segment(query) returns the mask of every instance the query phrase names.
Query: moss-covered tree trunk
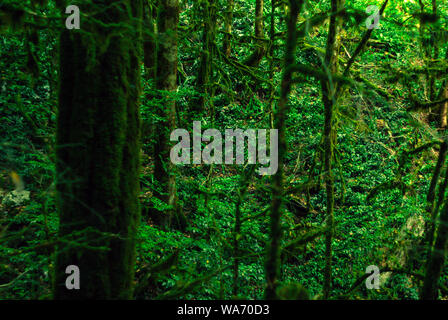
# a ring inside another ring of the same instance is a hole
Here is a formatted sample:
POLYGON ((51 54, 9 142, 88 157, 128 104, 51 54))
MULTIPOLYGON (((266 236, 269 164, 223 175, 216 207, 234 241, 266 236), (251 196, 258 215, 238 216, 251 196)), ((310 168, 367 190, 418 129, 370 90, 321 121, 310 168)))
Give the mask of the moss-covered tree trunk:
POLYGON ((197 3, 202 16, 203 27, 202 44, 200 59, 200 65, 198 71, 196 82, 196 86, 198 93, 192 97, 189 108, 193 113, 193 119, 197 119, 206 108, 209 100, 211 91, 210 80, 213 74, 213 61, 215 54, 216 22, 216 5, 215 0, 202 0, 197 3))
POLYGON ((280 98, 278 108, 275 117, 275 128, 278 129, 278 169, 272 180, 272 195, 270 223, 270 241, 267 248, 267 258, 265 267, 267 286, 265 290, 265 299, 277 299, 276 291, 280 272, 280 256, 281 250, 280 243, 282 234, 281 229, 282 204, 283 200, 284 186, 283 182, 284 162, 287 150, 286 137, 286 119, 289 111, 288 104, 288 98, 291 88, 292 82, 293 66, 295 62, 295 55, 297 44, 297 34, 296 25, 300 9, 302 5, 302 1, 290 0, 290 9, 287 27, 288 29, 281 87, 280 98))
POLYGON ((274 66, 274 55, 275 49, 274 51, 275 43, 275 12, 277 4, 274 0, 272 0, 271 3, 270 27, 269 36, 269 43, 267 56, 269 64, 269 79, 271 83, 270 87, 269 100, 269 121, 272 128, 274 127, 274 110, 275 106, 274 102, 276 91, 274 81, 274 73, 275 75, 274 66))
POLYGON ((159 188, 158 197, 170 207, 162 213, 168 219, 163 222, 171 225, 173 217, 176 228, 177 227, 183 228, 185 221, 183 216, 177 203, 176 176, 176 167, 170 160, 170 147, 169 140, 170 134, 176 127, 176 99, 175 95, 177 90, 178 36, 177 32, 179 20, 179 4, 178 0, 164 0, 159 2, 158 7, 157 30, 157 58, 156 89, 160 92, 163 103, 163 106, 158 106, 157 110, 159 118, 163 120, 158 122, 157 135, 154 158, 155 158, 154 175, 157 187, 159 188))
POLYGON ((266 52, 266 43, 264 37, 264 17, 263 13, 264 9, 264 0, 256 0, 255 15, 254 31, 255 43, 255 48, 251 55, 247 59, 244 63, 245 64, 252 67, 257 67, 260 63, 264 56, 266 52))
POLYGON ((228 57, 230 57, 231 53, 232 45, 231 47, 232 31, 233 16, 234 4, 234 0, 228 0, 227 3, 227 8, 226 8, 224 24, 225 24, 224 31, 225 33, 223 43, 223 50, 224 54, 228 57))
MULTIPOLYGON (((60 39, 60 82, 57 136, 57 185, 58 207, 60 217, 59 236, 60 241, 56 253, 54 299, 127 299, 132 297, 135 254, 135 240, 137 224, 139 220, 139 150, 140 126, 139 113, 141 37, 141 1, 132 0, 122 1, 111 0, 95 5, 96 21, 85 20, 81 30, 63 30, 60 39), (67 290, 65 283, 68 276, 65 271, 68 265, 77 265, 80 270, 80 289, 67 290)), ((90 8, 82 7, 83 12, 88 13, 90 8)))
POLYGON ((156 1, 145 0, 144 5, 144 15, 143 13, 144 21, 143 37, 144 43, 144 64, 146 71, 146 77, 150 79, 155 79, 156 73, 156 26, 157 8, 154 2, 156 1))
POLYGON ((322 98, 324 106, 325 119, 324 126, 324 164, 326 192, 326 219, 327 229, 325 243, 325 260, 324 279, 323 298, 328 298, 331 288, 332 245, 334 222, 334 182, 332 168, 333 152, 336 133, 333 125, 334 109, 337 104, 337 90, 336 83, 333 79, 333 75, 338 74, 339 34, 342 24, 342 17, 337 14, 344 6, 344 0, 331 0, 331 15, 325 55, 323 66, 323 70, 328 75, 327 79, 321 81, 322 93, 322 98))
MULTIPOLYGON (((157 1, 149 0, 144 0, 143 9, 143 60, 145 71, 144 75, 145 103, 149 103, 156 98, 156 96, 148 93, 151 92, 147 86, 154 86, 156 75, 156 28, 157 8, 155 2, 157 1)), ((142 130, 143 146, 147 145, 148 147, 144 148, 144 152, 149 154, 154 155, 154 150, 156 131, 156 126, 153 119, 146 119, 144 118, 142 122, 142 130)), ((144 214, 147 211, 143 210, 144 214)))

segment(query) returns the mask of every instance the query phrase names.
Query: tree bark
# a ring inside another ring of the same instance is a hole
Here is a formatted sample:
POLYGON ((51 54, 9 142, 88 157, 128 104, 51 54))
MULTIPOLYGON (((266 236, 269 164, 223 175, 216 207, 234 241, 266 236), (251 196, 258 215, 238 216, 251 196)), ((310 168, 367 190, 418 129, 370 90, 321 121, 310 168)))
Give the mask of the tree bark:
POLYGON ((63 30, 60 39, 60 81, 56 152, 57 188, 57 200, 60 219, 59 234, 59 244, 56 250, 54 299, 128 299, 132 297, 135 256, 135 234, 139 219, 139 154, 140 122, 139 113, 142 1, 111 1, 104 2, 104 10, 95 17, 104 24, 100 26, 88 20, 84 23, 82 33, 75 30, 63 30), (67 275, 65 271, 68 265, 77 265, 80 270, 80 290, 67 290, 65 283, 67 275), (120 31, 115 29, 114 24, 120 24, 120 31), (106 35, 110 36, 109 41, 105 41, 106 35), (128 24, 128 28, 121 27, 128 24))

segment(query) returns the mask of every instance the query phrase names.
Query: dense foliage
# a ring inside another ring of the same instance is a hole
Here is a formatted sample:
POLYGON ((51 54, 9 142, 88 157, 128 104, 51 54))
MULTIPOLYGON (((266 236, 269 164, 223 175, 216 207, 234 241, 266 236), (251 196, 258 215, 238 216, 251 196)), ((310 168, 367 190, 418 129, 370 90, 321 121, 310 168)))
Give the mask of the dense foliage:
MULTIPOLYGON (((448 210, 445 194, 447 177, 445 130, 448 104, 448 3, 444 1, 414 0, 299 1, 180 0, 176 39, 172 38, 163 17, 167 4, 178 1, 144 1, 141 55, 141 95, 139 107, 141 120, 140 224, 137 230, 134 299, 262 299, 269 279, 269 247, 275 235, 272 229, 277 176, 258 175, 253 165, 203 164, 171 165, 167 155, 158 163, 161 154, 170 155, 164 139, 176 127, 192 132, 193 121, 201 121, 203 130, 213 127, 223 132, 228 128, 255 129, 276 128, 284 111, 285 147, 281 194, 278 280, 275 284, 276 298, 381 299, 419 299, 441 245, 444 258, 446 243, 443 239, 444 212, 448 210), (367 31, 368 5, 385 6, 378 28, 367 31), (366 289, 366 267, 376 265, 381 271, 380 289, 366 289), (292 52, 295 68, 286 64, 291 33, 298 48, 292 52), (176 71, 171 68, 167 46, 162 41, 177 49, 176 71), (295 5, 300 7, 294 32, 288 27, 295 5), (329 185, 334 186, 332 224, 328 209, 329 185), (176 76, 172 82, 153 75, 168 72, 176 76), (291 77, 289 92, 282 92, 288 69, 291 77), (332 81, 338 86, 334 97, 327 88, 332 81), (335 30, 334 46, 329 46, 333 21, 335 30), (328 293, 324 290, 326 278, 332 284, 328 293), (282 93, 288 98, 282 107, 282 93)), ((0 299, 52 299, 57 246, 89 249, 89 238, 75 232, 65 238, 60 234, 57 183, 63 180, 57 154, 57 123, 61 74, 59 36, 63 32, 78 32, 92 41, 102 38, 103 44, 85 44, 90 59, 100 61, 102 52, 120 31, 115 24, 96 29, 90 25, 94 17, 82 13, 93 1, 78 1, 81 13, 81 30, 65 30, 65 7, 56 1, 2 0, 0 4, 0 299), (90 38, 82 32, 100 34, 90 38)), ((436 298, 445 299, 448 295, 448 269, 442 260, 436 298)), ((108 250, 99 244, 95 250, 108 250)))

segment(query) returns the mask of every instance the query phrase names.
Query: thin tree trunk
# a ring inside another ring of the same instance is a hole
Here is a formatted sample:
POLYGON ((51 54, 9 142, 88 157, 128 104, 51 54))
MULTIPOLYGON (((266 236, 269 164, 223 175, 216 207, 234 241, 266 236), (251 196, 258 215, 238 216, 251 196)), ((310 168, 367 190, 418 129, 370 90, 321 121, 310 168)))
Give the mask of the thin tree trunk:
POLYGON ((202 5, 201 10, 204 23, 203 37, 202 42, 202 49, 200 61, 200 66, 196 82, 196 86, 199 94, 191 98, 190 109, 194 113, 194 117, 199 116, 206 108, 208 102, 210 91, 210 78, 213 73, 213 62, 216 32, 216 7, 215 0, 204 0, 198 5, 202 5))
POLYGON ((445 198, 445 203, 440 216, 440 221, 434 246, 432 249, 431 256, 427 263, 425 279, 420 296, 421 300, 436 300, 438 296, 439 281, 441 276, 442 270, 444 266, 446 250, 446 246, 448 238, 448 198, 445 198))
MULTIPOLYGON (((138 197, 139 193, 140 121, 139 117, 141 34, 142 1, 128 0, 124 1, 106 1, 103 11, 94 17, 98 20, 111 25, 120 24, 130 26, 111 38, 106 45, 103 40, 106 36, 99 33, 97 24, 90 21, 84 23, 82 33, 75 30, 63 30, 60 39, 60 81, 56 152, 57 189, 58 209, 60 218, 59 235, 61 242, 56 251, 54 299, 128 299, 132 297, 134 271, 136 230, 140 214, 138 197), (67 276, 65 272, 68 265, 76 265, 80 271, 80 290, 67 290, 65 283, 67 276), (91 56, 92 49, 96 51, 96 57, 91 56)), ((102 32, 113 32, 113 25, 102 32)), ((85 13, 89 12, 90 8, 84 7, 85 13)))
MULTIPOLYGON (((144 87, 155 84, 156 76, 156 29, 155 25, 157 13, 157 9, 152 0, 145 0, 143 7, 143 59, 145 71, 144 76, 145 80, 144 83, 144 87)), ((156 126, 152 119, 143 119, 142 124, 142 136, 145 141, 149 141, 149 147, 150 148, 143 150, 149 154, 154 155, 154 150, 156 131, 156 126)), ((155 95, 145 94, 145 100, 152 100, 156 98, 155 95)))
POLYGON ((269 78, 271 82, 270 90, 269 105, 270 110, 269 111, 269 120, 271 128, 275 127, 274 126, 274 106, 275 108, 274 99, 275 95, 274 74, 274 59, 275 27, 275 16, 276 2, 275 0, 271 0, 271 9, 270 26, 268 54, 269 68, 269 73, 270 77, 269 78))
MULTIPOLYGON (((431 209, 430 214, 430 220, 425 227, 425 237, 424 241, 423 246, 426 246, 426 260, 424 261, 429 261, 431 257, 432 248, 433 248, 436 225, 440 207, 443 202, 443 200, 447 186, 448 182, 448 168, 445 167, 445 176, 438 188, 438 195, 436 204, 434 206, 434 200, 432 200, 432 204, 430 208, 431 209)), ((446 154, 446 142, 445 144, 445 156, 446 154)))
POLYGON ((336 131, 333 125, 333 119, 334 109, 337 104, 337 91, 336 84, 332 79, 332 75, 338 73, 338 66, 339 42, 338 35, 342 25, 342 18, 335 14, 344 7, 344 0, 331 0, 331 9, 332 15, 330 19, 329 31, 327 40, 325 60, 323 66, 325 72, 328 73, 328 79, 321 81, 322 91, 322 96, 325 112, 324 135, 324 162, 326 193, 326 221, 328 229, 326 233, 325 244, 325 259, 324 280, 323 295, 324 299, 328 298, 331 290, 332 274, 332 242, 334 230, 334 181, 332 169, 333 152, 335 141, 336 131))
POLYGON ((253 52, 246 60, 244 64, 251 67, 257 67, 260 63, 266 52, 266 45, 264 37, 264 19, 263 15, 264 5, 264 0, 256 0, 255 19, 254 29, 255 43, 255 48, 253 52))
POLYGON ((163 109, 159 106, 158 110, 160 118, 165 119, 159 123, 157 139, 155 150, 155 163, 154 176, 160 189, 159 196, 162 200, 170 206, 168 213, 168 224, 171 225, 172 219, 175 218, 175 226, 182 229, 185 225, 185 220, 177 203, 176 176, 176 166, 170 161, 169 150, 169 138, 170 132, 176 128, 176 105, 175 94, 177 89, 178 37, 177 31, 179 20, 179 5, 178 0, 164 0, 159 2, 157 26, 158 37, 157 40, 157 63, 156 86, 163 98, 163 109))
POLYGON ((156 57, 157 59, 156 50, 156 23, 157 9, 154 3, 150 0, 146 0, 144 4, 144 28, 143 32, 144 46, 144 63, 146 74, 147 79, 151 79, 155 80, 156 74, 156 57))
MULTIPOLYGON (((424 245, 426 245, 427 255, 427 262, 430 258, 433 245, 436 226, 436 221, 438 217, 440 204, 443 198, 447 183, 448 178, 447 176, 440 187, 439 185, 439 196, 436 206, 435 203, 435 192, 438 180, 439 182, 440 173, 445 163, 448 146, 448 142, 445 138, 441 145, 437 162, 430 184, 427 197, 427 211, 430 217, 430 220, 425 227, 425 234, 424 245)), ((445 132, 447 119, 446 116, 447 103, 445 102, 440 105, 439 115, 440 127, 445 132)), ((436 99, 441 100, 448 95, 448 90, 447 81, 443 80, 439 93, 436 99)), ((432 6, 435 6, 434 1, 432 6)), ((448 50, 447 55, 448 57, 448 50)))
POLYGON ((223 50, 224 54, 228 57, 230 57, 231 53, 231 46, 232 30, 233 16, 234 4, 234 0, 228 0, 227 3, 227 8, 225 14, 225 33, 224 37, 223 50))
POLYGON ((289 93, 291 89, 292 71, 295 60, 295 55, 297 44, 297 34, 296 25, 299 12, 302 6, 303 1, 290 0, 290 11, 287 25, 288 31, 286 45, 283 74, 281 86, 280 99, 275 119, 275 126, 278 130, 278 169, 272 180, 273 187, 272 192, 271 212, 270 223, 270 242, 267 249, 266 272, 266 276, 267 286, 265 290, 265 299, 277 299, 276 291, 278 279, 280 271, 280 255, 281 227, 280 227, 284 187, 283 182, 283 169, 287 146, 285 134, 286 132, 286 120, 289 110, 287 102, 289 93))
POLYGON ((430 217, 430 221, 426 224, 425 229, 425 236, 424 243, 427 247, 427 256, 429 259, 434 238, 435 226, 436 221, 438 212, 438 208, 435 207, 435 193, 436 187, 440 177, 440 174, 445 163, 447 152, 448 144, 445 139, 441 145, 437 162, 430 184, 427 196, 427 207, 426 209, 430 217))

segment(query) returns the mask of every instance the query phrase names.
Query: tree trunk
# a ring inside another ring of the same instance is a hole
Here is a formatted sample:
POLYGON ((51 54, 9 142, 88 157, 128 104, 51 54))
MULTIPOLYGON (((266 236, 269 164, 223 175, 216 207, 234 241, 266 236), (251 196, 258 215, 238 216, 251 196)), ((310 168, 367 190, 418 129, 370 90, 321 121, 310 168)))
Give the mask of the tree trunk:
POLYGON ((146 74, 147 79, 155 79, 156 73, 156 30, 155 24, 157 15, 157 9, 154 3, 151 1, 146 0, 144 6, 144 28, 143 32, 144 48, 144 63, 146 74))
POLYGON ((156 183, 159 189, 158 196, 161 200, 168 204, 169 209, 161 214, 166 217, 162 223, 170 225, 174 217, 175 226, 182 229, 185 225, 185 221, 183 216, 177 203, 176 176, 176 167, 170 160, 170 150, 169 138, 170 134, 176 127, 176 100, 175 96, 177 89, 177 66, 178 38, 177 31, 179 20, 179 5, 178 0, 164 0, 159 2, 159 9, 157 25, 158 38, 157 39, 157 62, 156 89, 159 90, 163 101, 163 109, 159 106, 157 110, 159 117, 163 120, 158 123, 157 133, 158 132, 155 148, 155 160, 154 175, 156 183))
POLYGON ((436 300, 438 296, 439 281, 441 276, 442 270, 444 266, 446 250, 446 246, 448 238, 448 198, 445 198, 445 203, 440 216, 440 221, 436 239, 434 246, 432 249, 431 256, 427 263, 426 273, 422 290, 419 297, 423 300, 436 300))
POLYGON ((189 110, 194 113, 193 117, 199 117, 202 112, 206 109, 210 93, 210 78, 214 72, 212 67, 215 48, 216 26, 216 7, 215 0, 204 0, 199 3, 202 14, 204 24, 200 65, 197 78, 196 85, 198 92, 197 96, 192 97, 189 110))
POLYGON ((140 122, 139 118, 141 31, 142 2, 133 0, 121 1, 106 1, 102 11, 95 4, 97 14, 95 18, 111 27, 100 26, 90 21, 84 22, 82 33, 75 30, 63 30, 60 40, 60 83, 56 157, 58 208, 60 218, 59 235, 60 242, 56 251, 54 299, 128 299, 132 297, 135 256, 135 235, 139 217, 139 154, 140 122), (65 283, 68 276, 65 271, 68 265, 77 265, 80 270, 80 289, 67 290, 65 283), (114 34, 114 24, 120 24, 120 33, 114 34), (104 41, 108 34, 111 41, 104 41), (121 28, 126 23, 130 28, 121 28))
MULTIPOLYGON (((157 9, 152 0, 145 0, 143 8, 143 59, 145 71, 144 76, 144 89, 148 86, 153 86, 156 78, 156 35, 156 29, 155 25, 157 14, 157 9)), ((142 136, 144 140, 143 142, 148 142, 149 147, 143 151, 148 154, 154 155, 154 150, 156 131, 156 126, 153 119, 143 119, 142 124, 142 136)), ((148 103, 157 97, 154 95, 146 94, 149 90, 145 90, 145 102, 148 103)))
POLYGON ((231 42, 232 34, 231 36, 232 30, 233 16, 234 4, 234 0, 228 0, 227 5, 227 9, 225 15, 225 32, 223 46, 223 50, 224 54, 228 57, 230 57, 231 53, 231 42))
POLYGON ((297 36, 296 25, 299 11, 302 6, 303 1, 290 0, 290 8, 289 17, 287 26, 288 30, 285 55, 279 105, 275 117, 275 126, 278 130, 278 169, 272 180, 273 187, 272 190, 271 215, 270 220, 270 242, 267 249, 266 272, 266 276, 267 286, 265 290, 265 299, 277 299, 276 291, 278 279, 280 271, 280 253, 281 229, 280 225, 281 219, 282 203, 284 190, 283 179, 283 169, 287 146, 285 137, 286 129, 286 120, 289 110, 287 102, 291 88, 292 72, 292 67, 295 62, 295 55, 297 44, 297 36))
POLYGON ((332 168, 333 152, 335 141, 336 131, 333 125, 333 119, 334 109, 337 103, 337 89, 336 85, 331 76, 338 73, 338 58, 340 42, 339 39, 339 32, 342 26, 342 17, 335 14, 344 7, 344 0, 331 0, 331 9, 332 15, 330 19, 329 31, 327 41, 325 58, 323 66, 324 70, 328 75, 328 79, 321 80, 322 96, 325 112, 324 135, 324 164, 326 192, 326 216, 327 230, 325 242, 325 259, 324 282, 323 295, 324 299, 328 298, 331 289, 332 275, 331 277, 332 257, 332 242, 334 230, 334 182, 332 168))
POLYGON ((274 83, 274 59, 275 27, 275 14, 276 4, 275 0, 271 0, 271 5, 270 30, 269 37, 270 37, 269 42, 268 52, 269 70, 269 79, 271 83, 270 87, 269 102, 269 122, 271 127, 274 128, 274 110, 275 106, 274 101, 276 91, 274 83))
MULTIPOLYGON (((448 143, 445 139, 440 148, 437 163, 433 173, 428 192, 427 197, 427 205, 426 210, 430 217, 430 221, 426 224, 425 229, 425 238, 423 244, 426 245, 427 259, 429 259, 431 254, 431 249, 433 245, 435 228, 436 221, 438 213, 439 206, 435 206, 435 193, 437 185, 440 179, 440 174, 444 166, 447 153, 448 143)), ((446 187, 446 176, 445 179, 441 186, 439 186, 439 192, 443 190, 442 198, 443 198, 444 190, 446 187)), ((438 202, 442 201, 439 198, 438 202)))
POLYGON ((255 38, 255 42, 256 46, 253 52, 247 59, 244 64, 251 67, 257 67, 260 63, 265 54, 266 50, 266 46, 264 36, 264 21, 263 16, 264 4, 264 0, 256 0, 255 19, 254 32, 255 38))

